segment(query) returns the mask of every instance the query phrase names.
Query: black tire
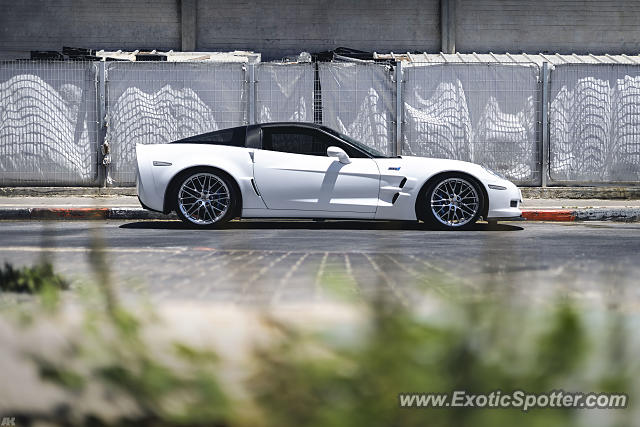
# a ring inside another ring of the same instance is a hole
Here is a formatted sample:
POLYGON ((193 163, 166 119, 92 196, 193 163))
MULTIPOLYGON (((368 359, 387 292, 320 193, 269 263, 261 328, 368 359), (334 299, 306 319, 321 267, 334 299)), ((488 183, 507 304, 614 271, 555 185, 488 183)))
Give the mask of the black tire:
POLYGON ((200 228, 214 228, 229 221, 237 216, 240 206, 240 194, 235 181, 222 171, 210 168, 194 168, 182 173, 173 180, 172 185, 168 193, 171 198, 175 212, 182 221, 192 226, 200 228))
POLYGON ((465 230, 471 228, 481 216, 486 203, 484 195, 479 183, 468 175, 457 173, 447 173, 440 176, 423 187, 418 196, 416 203, 416 213, 419 219, 431 227, 443 230, 465 230))

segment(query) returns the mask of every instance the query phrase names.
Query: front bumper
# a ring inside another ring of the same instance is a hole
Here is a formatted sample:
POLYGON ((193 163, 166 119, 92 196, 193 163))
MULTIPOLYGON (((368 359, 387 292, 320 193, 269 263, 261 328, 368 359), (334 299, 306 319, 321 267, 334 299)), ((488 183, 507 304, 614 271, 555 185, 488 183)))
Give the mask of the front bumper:
POLYGON ((522 216, 518 216, 520 217, 495 217, 489 218, 489 221, 493 222, 502 221, 526 221, 527 219, 522 216))
POLYGON ((520 189, 510 182, 508 181, 503 181, 495 183, 495 184, 506 189, 502 190, 487 187, 487 191, 489 198, 489 208, 486 220, 487 219, 496 220, 494 219, 512 220, 521 217, 522 213, 520 207, 522 203, 522 195, 520 189))

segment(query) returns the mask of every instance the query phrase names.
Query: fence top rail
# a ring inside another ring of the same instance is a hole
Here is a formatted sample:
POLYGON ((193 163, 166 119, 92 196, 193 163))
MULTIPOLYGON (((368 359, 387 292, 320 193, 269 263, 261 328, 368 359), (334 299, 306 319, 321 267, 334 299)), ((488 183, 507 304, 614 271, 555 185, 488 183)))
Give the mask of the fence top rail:
POLYGON ((0 66, 21 66, 26 67, 30 66, 47 65, 72 65, 85 66, 91 64, 99 63, 99 61, 77 60, 72 61, 56 60, 33 60, 25 59, 27 60, 19 59, 5 59, 0 61, 0 66))
POLYGON ((416 63, 420 64, 459 63, 482 63, 505 64, 521 64, 534 63, 541 66, 545 61, 554 65, 567 64, 625 64, 629 65, 640 64, 640 55, 615 54, 617 55, 607 54, 598 55, 592 54, 584 54, 536 53, 505 53, 499 54, 491 52, 487 53, 455 53, 451 54, 443 53, 410 53, 401 54, 395 53, 393 55, 389 54, 374 53, 374 58, 381 60, 388 59, 401 60, 410 64, 416 63))
POLYGON ((111 61, 105 62, 97 61, 93 64, 104 64, 108 68, 120 67, 142 69, 146 68, 153 69, 159 68, 174 69, 203 68, 229 67, 240 68, 246 68, 249 64, 238 62, 222 62, 200 61, 178 62, 152 61, 137 61, 133 62, 121 61, 111 61))
POLYGON ((629 67, 635 67, 640 66, 640 62, 634 63, 629 62, 625 63, 615 63, 611 62, 607 63, 600 62, 598 63, 566 63, 558 64, 554 65, 554 68, 565 68, 586 66, 591 67, 599 67, 603 68, 610 67, 608 68, 629 67))
POLYGON ((93 64, 98 65, 103 64, 107 66, 119 66, 125 64, 135 67, 154 66, 158 66, 163 65, 169 67, 177 67, 193 65, 196 66, 206 66, 213 67, 221 65, 229 65, 242 66, 251 65, 244 62, 234 61, 208 61, 204 60, 183 62, 173 61, 102 61, 80 60, 40 60, 20 59, 14 60, 10 59, 8 60, 0 60, 0 66, 19 66, 23 68, 28 67, 33 67, 51 65, 62 65, 69 66, 73 65, 84 66, 93 64))
POLYGON ((532 62, 505 63, 499 62, 463 62, 459 61, 439 62, 430 62, 426 63, 422 62, 404 63, 402 64, 403 70, 409 70, 413 69, 417 70, 423 68, 423 69, 437 67, 465 67, 470 69, 473 67, 484 67, 496 69, 502 68, 505 69, 523 69, 530 68, 534 73, 539 73, 543 65, 532 62))

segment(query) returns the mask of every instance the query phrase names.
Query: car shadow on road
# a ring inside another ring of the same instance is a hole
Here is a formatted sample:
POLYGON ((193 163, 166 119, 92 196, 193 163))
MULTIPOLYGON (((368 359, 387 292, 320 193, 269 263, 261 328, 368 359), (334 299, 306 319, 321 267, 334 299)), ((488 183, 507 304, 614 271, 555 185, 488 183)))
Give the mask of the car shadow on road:
MULTIPOLYGON (((435 231, 439 230, 418 222, 384 221, 340 220, 313 221, 297 220, 239 220, 220 225, 206 230, 284 230, 293 229, 316 230, 392 230, 435 231)), ((191 226, 178 220, 148 220, 144 221, 132 222, 120 225, 122 229, 154 229, 177 230, 204 230, 198 227, 191 226)), ((465 231, 519 231, 524 229, 520 226, 511 224, 490 224, 483 221, 475 224, 465 231)))

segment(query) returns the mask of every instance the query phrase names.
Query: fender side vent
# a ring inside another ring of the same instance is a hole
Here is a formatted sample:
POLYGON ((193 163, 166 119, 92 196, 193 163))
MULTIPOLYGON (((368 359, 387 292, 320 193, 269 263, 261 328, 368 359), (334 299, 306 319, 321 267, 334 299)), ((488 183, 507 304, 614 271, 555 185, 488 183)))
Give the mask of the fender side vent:
POLYGON ((403 188, 407 181, 407 179, 405 176, 401 181, 399 185, 399 188, 403 188))
POLYGON ((252 177, 251 182, 252 186, 257 196, 261 197, 261 195, 258 190, 254 180, 252 177))
POLYGON ((399 193, 395 193, 392 199, 392 204, 395 204, 396 201, 399 196, 399 193))

